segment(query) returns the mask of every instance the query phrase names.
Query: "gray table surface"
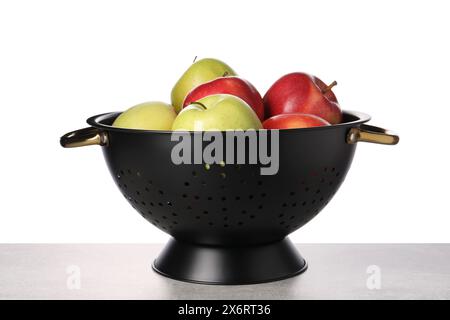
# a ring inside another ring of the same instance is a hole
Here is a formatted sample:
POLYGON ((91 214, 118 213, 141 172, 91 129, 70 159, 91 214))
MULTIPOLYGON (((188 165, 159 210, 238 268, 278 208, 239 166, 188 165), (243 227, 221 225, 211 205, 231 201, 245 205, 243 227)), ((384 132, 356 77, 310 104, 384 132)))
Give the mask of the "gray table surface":
POLYGON ((297 245, 303 256, 308 260, 309 268, 304 274, 285 280, 265 284, 236 286, 198 285, 173 280, 160 276, 151 270, 150 265, 161 249, 163 245, 145 244, 2 244, 0 248, 0 299, 450 299, 450 244, 313 244, 297 245), (374 284, 379 284, 380 288, 374 288, 374 284))

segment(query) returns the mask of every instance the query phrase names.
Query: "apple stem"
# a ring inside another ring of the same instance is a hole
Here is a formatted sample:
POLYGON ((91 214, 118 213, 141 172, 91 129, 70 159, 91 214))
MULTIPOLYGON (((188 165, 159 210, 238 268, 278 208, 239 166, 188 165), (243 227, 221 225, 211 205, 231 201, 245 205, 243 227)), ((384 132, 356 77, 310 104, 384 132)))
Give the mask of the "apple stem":
POLYGON ((195 63, 197 59, 197 57, 196 55, 192 63, 195 63))
POLYGON ((207 110, 206 106, 203 104, 199 102, 195 101, 196 102, 192 102, 189 104, 194 104, 199 106, 205 110, 207 110))
POLYGON ((331 90, 333 87, 337 85, 337 81, 333 81, 332 83, 327 86, 327 87, 322 90, 323 95, 324 94, 331 90))

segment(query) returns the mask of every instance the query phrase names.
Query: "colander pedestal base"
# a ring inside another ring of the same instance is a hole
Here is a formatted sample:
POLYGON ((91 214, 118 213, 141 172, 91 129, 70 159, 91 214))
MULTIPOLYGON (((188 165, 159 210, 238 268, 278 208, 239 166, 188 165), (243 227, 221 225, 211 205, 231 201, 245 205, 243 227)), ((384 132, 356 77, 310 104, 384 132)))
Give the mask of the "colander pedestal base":
POLYGON ((208 284, 216 284, 233 285, 269 282, 294 276, 306 270, 307 264, 289 239, 286 238, 280 241, 267 244, 247 246, 206 246, 187 243, 171 239, 155 261, 152 266, 155 271, 170 278, 183 281, 208 284))

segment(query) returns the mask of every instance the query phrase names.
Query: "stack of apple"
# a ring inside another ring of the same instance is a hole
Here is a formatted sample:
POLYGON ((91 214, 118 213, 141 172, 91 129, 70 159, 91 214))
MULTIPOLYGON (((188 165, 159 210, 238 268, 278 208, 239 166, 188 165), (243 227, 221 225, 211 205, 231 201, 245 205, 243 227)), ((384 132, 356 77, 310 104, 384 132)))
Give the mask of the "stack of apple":
POLYGON ((125 128, 153 130, 181 130, 192 131, 266 129, 286 129, 314 127, 340 123, 342 119, 342 113, 332 89, 336 82, 327 85, 318 78, 314 76, 298 72, 287 74, 276 81, 269 89, 263 98, 254 86, 246 80, 237 76, 234 70, 223 62, 215 59, 203 59, 193 63, 190 67, 181 77, 172 89, 171 97, 172 103, 168 104, 161 102, 146 102, 133 107, 122 113, 114 122, 113 126, 125 128))

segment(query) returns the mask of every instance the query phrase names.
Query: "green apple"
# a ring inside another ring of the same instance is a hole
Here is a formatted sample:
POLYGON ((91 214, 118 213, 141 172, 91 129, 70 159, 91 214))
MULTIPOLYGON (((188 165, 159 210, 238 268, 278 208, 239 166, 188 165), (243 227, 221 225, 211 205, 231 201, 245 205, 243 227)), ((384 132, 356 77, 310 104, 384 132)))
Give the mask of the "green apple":
POLYGON ((130 108, 117 117, 113 124, 114 127, 150 130, 171 130, 173 122, 177 115, 172 105, 170 105, 163 102, 146 102, 130 108))
POLYGON ((236 74, 233 69, 223 62, 219 60, 210 58, 205 58, 194 63, 188 68, 174 86, 171 93, 171 101, 177 112, 181 110, 185 98, 190 91, 199 85, 204 83, 226 75, 235 76, 236 74))
POLYGON ((172 130, 195 131, 217 131, 234 130, 261 129, 262 125, 258 117, 252 108, 243 100, 235 96, 226 94, 217 94, 205 97, 184 108, 178 115, 173 123, 172 130))

